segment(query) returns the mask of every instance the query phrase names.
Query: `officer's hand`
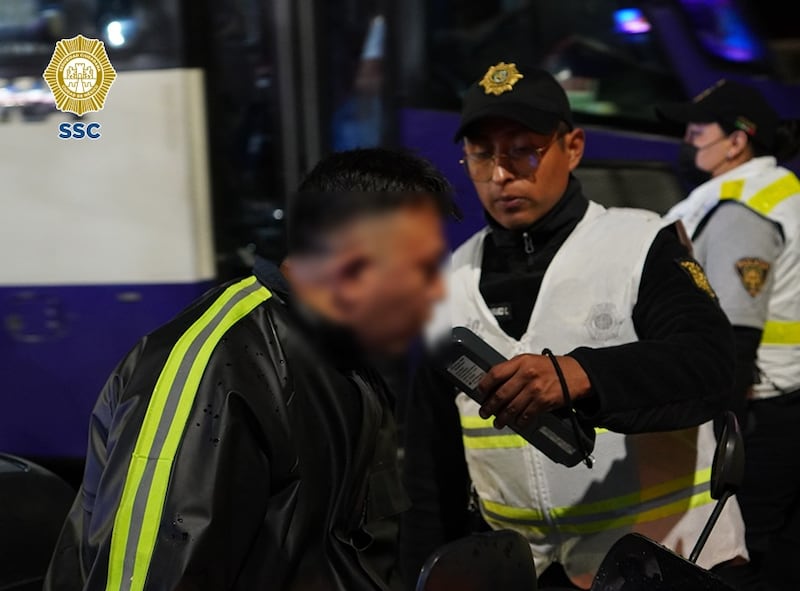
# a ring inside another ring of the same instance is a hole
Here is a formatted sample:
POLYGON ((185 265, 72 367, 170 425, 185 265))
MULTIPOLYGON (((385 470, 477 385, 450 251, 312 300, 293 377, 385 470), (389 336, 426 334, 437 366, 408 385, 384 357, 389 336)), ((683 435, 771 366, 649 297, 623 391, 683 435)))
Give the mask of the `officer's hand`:
MULTIPOLYGON (((559 408, 564 405, 564 397, 556 372, 550 359, 541 355, 524 354, 492 367, 477 387, 487 397, 480 409, 480 415, 485 419, 495 415, 494 427, 500 429, 511 423, 523 427, 530 423, 538 414, 559 408)), ((557 358, 573 400, 585 396, 589 393, 591 386, 588 376, 576 360, 568 356, 558 356, 557 358)))

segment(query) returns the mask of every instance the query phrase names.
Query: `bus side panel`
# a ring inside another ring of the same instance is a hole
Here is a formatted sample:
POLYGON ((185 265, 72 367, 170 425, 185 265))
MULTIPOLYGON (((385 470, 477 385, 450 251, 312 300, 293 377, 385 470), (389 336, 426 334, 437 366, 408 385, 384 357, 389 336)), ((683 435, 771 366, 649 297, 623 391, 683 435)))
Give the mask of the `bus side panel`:
POLYGON ((110 372, 140 338, 168 320, 212 284, 205 282, 188 284, 0 287, 0 350, 2 357, 0 376, 2 407, 0 414, 0 450, 30 457, 80 457, 85 453, 90 412, 99 393, 110 372))
POLYGON ((173 316, 211 285, 214 274, 202 71, 188 69, 121 72, 112 87, 104 110, 84 116, 83 121, 100 123, 100 139, 59 139, 59 125, 78 121, 70 115, 54 112, 42 120, 26 120, 13 110, 0 125, 4 140, 0 146, 0 211, 7 212, 0 217, 0 385, 4 404, 0 419, 0 450, 31 456, 81 456, 85 451, 89 412, 110 370, 139 338, 173 316))

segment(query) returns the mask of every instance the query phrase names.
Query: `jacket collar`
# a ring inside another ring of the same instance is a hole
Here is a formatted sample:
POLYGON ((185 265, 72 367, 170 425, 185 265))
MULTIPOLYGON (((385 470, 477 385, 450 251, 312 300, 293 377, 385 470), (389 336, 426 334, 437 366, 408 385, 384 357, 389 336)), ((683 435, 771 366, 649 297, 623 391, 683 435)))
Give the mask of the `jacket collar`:
POLYGON ((305 333, 310 342, 318 346, 332 364, 340 368, 360 368, 364 363, 365 355, 351 331, 324 318, 292 295, 291 286, 276 264, 260 257, 256 257, 253 272, 259 282, 277 296, 290 312, 301 331, 305 333))
POLYGON ((291 292, 290 285, 277 265, 266 259, 257 256, 254 263, 253 272, 259 282, 266 287, 272 292, 280 296, 282 300, 286 300, 291 292))
POLYGON ((510 230, 503 227, 499 224, 486 212, 485 216, 491 230, 491 236, 496 246, 500 248, 526 248, 526 240, 530 241, 535 250, 547 243, 567 226, 574 225, 585 215, 589 202, 583 194, 580 181, 571 175, 566 190, 561 198, 552 210, 529 227, 521 230, 510 230))

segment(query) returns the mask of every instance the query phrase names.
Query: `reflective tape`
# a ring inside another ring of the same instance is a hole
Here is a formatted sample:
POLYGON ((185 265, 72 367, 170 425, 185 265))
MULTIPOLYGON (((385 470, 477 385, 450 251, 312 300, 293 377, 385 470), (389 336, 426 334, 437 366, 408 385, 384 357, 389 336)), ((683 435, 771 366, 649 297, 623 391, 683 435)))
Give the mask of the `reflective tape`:
POLYGON ((629 494, 596 502, 552 509, 545 513, 539 510, 508 506, 492 501, 480 501, 487 520, 499 526, 511 524, 522 527, 534 534, 546 535, 555 530, 563 533, 588 534, 652 521, 684 513, 691 509, 714 502, 710 495, 709 488, 711 469, 707 468, 689 476, 677 479, 629 494))
POLYGON ((771 345, 796 346, 800 345, 800 322, 794 321, 788 321, 768 320, 765 325, 761 341, 762 345, 771 345))
MULTIPOLYGON (((493 425, 493 419, 484 419, 478 416, 461 416, 461 422, 465 449, 497 449, 520 448, 531 444, 526 440, 507 427, 502 429, 496 429, 493 425)), ((608 429, 596 428, 596 434, 607 433, 608 429)))
POLYGON ((227 288, 178 340, 172 349, 160 374, 149 403, 130 462, 113 528, 106 591, 141 591, 145 584, 162 517, 172 466, 203 374, 213 350, 226 332, 236 323, 271 296, 270 292, 258 283, 255 277, 250 277, 227 288))
MULTIPOLYGON (((800 182, 793 173, 789 173, 758 191, 745 201, 748 206, 762 215, 766 216, 777 206, 788 198, 800 192, 800 182)), ((744 180, 724 181, 720 188, 720 200, 741 200, 744 186, 744 180)))
POLYGON ((720 191, 720 200, 740 200, 743 190, 745 181, 740 179, 741 180, 726 181, 721 184, 720 191))

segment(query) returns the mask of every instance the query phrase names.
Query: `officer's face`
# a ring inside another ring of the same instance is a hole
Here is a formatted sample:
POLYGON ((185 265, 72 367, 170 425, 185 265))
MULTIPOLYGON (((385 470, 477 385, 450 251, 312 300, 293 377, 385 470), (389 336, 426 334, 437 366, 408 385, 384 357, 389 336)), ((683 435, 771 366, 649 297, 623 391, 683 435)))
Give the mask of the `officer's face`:
POLYGON ((695 159, 695 166, 702 171, 714 173, 721 163, 725 162, 731 149, 731 139, 718 123, 690 123, 686 128, 685 141, 697 148, 695 159))
POLYGON ((342 321, 352 329, 362 343, 371 351, 384 354, 401 353, 418 336, 431 315, 433 305, 445 295, 440 265, 447 250, 441 216, 432 205, 424 203, 356 223, 346 231, 347 251, 352 255, 341 269, 333 290, 333 299, 342 321))
POLYGON ((576 129, 560 138, 554 133, 547 135, 535 133, 518 123, 506 119, 488 118, 475 125, 464 142, 465 158, 474 160, 499 155, 486 178, 471 175, 479 197, 485 209, 499 224, 508 229, 521 229, 529 226, 549 212, 562 197, 567 185, 570 173, 579 163, 583 153, 584 135, 582 130, 576 129), (523 161, 512 156, 532 153, 535 158, 523 161))

